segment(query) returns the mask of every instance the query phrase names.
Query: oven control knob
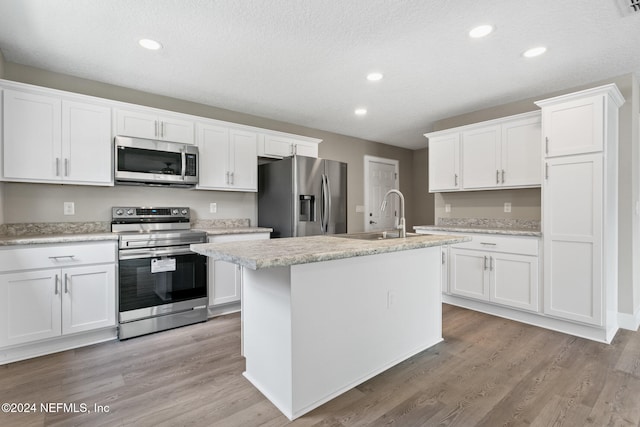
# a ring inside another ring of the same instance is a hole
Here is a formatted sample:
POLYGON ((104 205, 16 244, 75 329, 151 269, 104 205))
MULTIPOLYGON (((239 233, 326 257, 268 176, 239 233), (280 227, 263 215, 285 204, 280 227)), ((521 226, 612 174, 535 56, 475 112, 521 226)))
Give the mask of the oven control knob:
POLYGON ((181 211, 182 215, 186 215, 188 212, 188 210, 186 209, 182 209, 181 211))
POLYGON ((177 215, 179 214, 179 210, 177 209, 173 209, 172 211, 172 215, 177 215))
POLYGON ((134 210, 132 209, 127 209, 126 214, 129 215, 134 215, 134 210))
POLYGON ((121 209, 117 209, 115 212, 116 215, 118 216, 123 215, 124 211, 121 209))

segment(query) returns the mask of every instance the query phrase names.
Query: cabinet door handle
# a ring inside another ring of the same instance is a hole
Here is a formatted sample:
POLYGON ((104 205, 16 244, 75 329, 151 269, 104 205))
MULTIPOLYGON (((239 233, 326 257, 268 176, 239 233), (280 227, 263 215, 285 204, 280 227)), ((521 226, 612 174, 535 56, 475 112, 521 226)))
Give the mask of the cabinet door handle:
POLYGON ((68 286, 68 275, 66 272, 64 275, 64 291, 65 293, 69 293, 68 286))
POLYGON ((458 174, 454 174, 454 186, 458 186, 458 174))
POLYGON ((500 183, 499 176, 499 170, 496 170, 496 184, 499 184, 500 183))
POLYGON ((442 252, 442 264, 444 265, 446 263, 445 258, 445 254, 446 253, 442 252))
POLYGON ((64 160, 64 176, 69 176, 69 160, 70 159, 66 158, 64 160))
POLYGON ((547 137, 545 137, 545 154, 548 154, 549 152, 549 138, 547 137))
POLYGON ((234 185, 234 172, 230 172, 230 184, 233 185, 234 185))
POLYGON ((502 182, 504 185, 505 181, 505 171, 503 168, 501 172, 502 174, 502 182))
POLYGON ((545 163, 545 179, 548 180, 549 178, 549 170, 548 163, 545 163))
POLYGON ((154 135, 156 137, 160 136, 159 135, 159 122, 157 120, 153 123, 155 124, 154 135))
POLYGON ((481 245, 495 246, 497 245, 496 243, 484 242, 480 242, 481 245))
POLYGON ((164 138, 165 136, 165 124, 162 120, 160 123, 160 136, 164 138))
POLYGON ((58 256, 53 256, 47 257, 52 260, 58 261, 59 259, 68 258, 72 260, 75 258, 75 255, 62 255, 58 256))
POLYGON ((60 176, 60 158, 56 157, 56 176, 60 176))
POLYGON ((489 262, 489 267, 490 271, 493 271, 493 264, 494 262, 493 257, 489 257, 490 263, 489 262))
POLYGON ((59 277, 56 273, 54 283, 55 281, 54 294, 57 295, 58 293, 58 287, 59 277))
POLYGON ((487 256, 484 256, 484 270, 487 270, 488 266, 487 268, 487 256))

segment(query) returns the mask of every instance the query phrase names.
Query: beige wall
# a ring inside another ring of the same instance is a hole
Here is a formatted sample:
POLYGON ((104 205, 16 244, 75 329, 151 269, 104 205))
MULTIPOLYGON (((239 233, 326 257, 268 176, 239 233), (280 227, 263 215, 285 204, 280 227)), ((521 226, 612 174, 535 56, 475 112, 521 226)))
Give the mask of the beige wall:
MULTIPOLYGON (((348 228, 350 232, 363 230, 364 214, 355 212, 355 207, 364 203, 364 154, 399 160, 400 166, 400 187, 407 197, 408 201, 412 201, 413 151, 379 143, 360 139, 199 104, 60 74, 13 63, 4 62, 4 78, 10 80, 126 102, 286 132, 318 138, 323 140, 319 147, 319 156, 348 163, 348 228)), ((248 217, 254 225, 257 215, 255 194, 208 191, 186 191, 182 189, 165 189, 161 192, 141 187, 124 187, 106 188, 56 185, 5 183, 5 190, 5 216, 4 221, 8 223, 36 221, 46 217, 49 221, 63 221, 108 220, 109 207, 118 204, 144 204, 148 203, 183 204, 194 207, 194 214, 201 218, 248 217), (77 213, 74 217, 63 216, 61 206, 64 201, 75 201, 77 213), (210 214, 207 207, 210 202, 218 202, 218 214, 210 214), (20 196, 23 192, 30 197, 20 196)), ((407 211, 407 225, 413 225, 411 211, 407 211)))
POLYGON ((434 201, 434 194, 428 192, 428 175, 427 171, 428 159, 428 150, 425 148, 413 151, 413 195, 412 212, 415 225, 433 225, 435 208, 434 201))

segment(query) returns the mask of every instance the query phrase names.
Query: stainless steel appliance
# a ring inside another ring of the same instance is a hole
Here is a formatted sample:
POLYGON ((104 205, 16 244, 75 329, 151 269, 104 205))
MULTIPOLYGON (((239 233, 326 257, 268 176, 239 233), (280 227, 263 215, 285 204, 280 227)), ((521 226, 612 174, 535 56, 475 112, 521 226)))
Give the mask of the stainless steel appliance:
POLYGON ((294 156, 259 166, 258 215, 258 225, 273 228, 272 237, 293 237, 326 234, 347 233, 347 164, 342 162, 301 156, 294 156))
POLYGON ((190 230, 190 209, 185 207, 164 207, 156 208, 134 207, 113 207, 112 212, 112 231, 119 234, 119 282, 118 286, 119 326, 119 339, 124 339, 194 323, 206 321, 208 301, 207 286, 207 257, 191 252, 189 244, 206 242, 206 232, 190 230))
POLYGON ((198 148, 194 145, 145 139, 115 136, 115 171, 114 175, 116 183, 123 184, 140 184, 185 187, 195 186, 198 182, 198 148))

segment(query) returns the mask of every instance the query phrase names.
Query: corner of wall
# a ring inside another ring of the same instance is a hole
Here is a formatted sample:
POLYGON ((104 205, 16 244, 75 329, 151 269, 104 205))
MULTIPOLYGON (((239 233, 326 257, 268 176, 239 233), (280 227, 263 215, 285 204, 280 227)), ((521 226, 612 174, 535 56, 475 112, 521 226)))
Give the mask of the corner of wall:
POLYGON ((5 62, 3 54, 1 50, 0 51, 0 79, 3 78, 4 78, 4 66, 5 62))

